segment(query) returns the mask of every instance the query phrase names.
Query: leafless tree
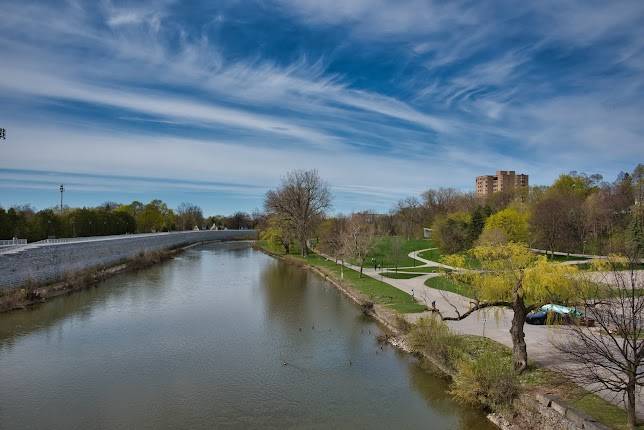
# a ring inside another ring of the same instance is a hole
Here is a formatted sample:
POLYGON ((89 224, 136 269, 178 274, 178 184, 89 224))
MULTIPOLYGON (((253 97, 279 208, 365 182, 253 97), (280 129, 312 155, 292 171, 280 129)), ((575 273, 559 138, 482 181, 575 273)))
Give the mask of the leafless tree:
POLYGON ((236 211, 233 215, 224 218, 224 224, 226 228, 238 230, 241 229, 246 229, 251 227, 253 222, 251 217, 248 213, 240 211, 236 211))
POLYGON ((398 236, 393 236, 390 241, 391 250, 391 254, 395 268, 395 271, 398 271, 398 267, 399 267, 403 252, 402 245, 402 239, 398 236))
POLYGON ((374 227, 368 220, 365 214, 352 214, 346 224, 344 236, 344 245, 343 247, 345 255, 356 260, 360 267, 360 275, 362 278, 363 269, 367 256, 373 245, 374 237, 374 227))
POLYGON ((343 258, 344 244, 347 220, 344 216, 341 215, 336 217, 325 220, 320 229, 320 247, 322 251, 337 260, 343 258))
POLYGON ((530 219, 531 228, 537 246, 542 247, 549 251, 573 251, 579 249, 585 235, 583 207, 584 200, 581 196, 556 190, 552 190, 541 200, 534 205, 530 219))
POLYGON ((592 281, 599 286, 589 289, 586 310, 586 317, 595 321, 596 327, 590 328, 577 324, 568 327, 569 334, 552 343, 570 364, 566 365, 565 372, 578 382, 591 387, 596 391, 606 390, 622 395, 627 412, 629 428, 634 429, 637 423, 636 414, 636 393, 644 383, 644 319, 644 297, 640 293, 644 287, 642 280, 633 269, 634 258, 626 264, 631 270, 624 270, 624 261, 612 258, 608 263, 612 270, 603 273, 601 283, 597 283, 599 272, 595 272, 592 281), (604 297, 600 302, 596 297, 604 297))
POLYGON ((421 234, 423 225, 423 215, 422 213, 423 209, 419 201, 414 197, 408 197, 398 202, 395 212, 400 228, 400 233, 408 239, 416 237, 421 234))
POLYGON ((327 184, 321 179, 316 170, 295 170, 287 173, 279 188, 267 192, 265 199, 265 208, 268 213, 279 215, 283 219, 287 221, 287 225, 293 229, 293 236, 299 241, 302 256, 306 256, 308 252, 307 240, 314 231, 322 216, 331 206, 331 194, 327 184))
POLYGON ((452 188, 441 188, 437 190, 430 189, 422 194, 423 207, 425 211, 425 218, 424 222, 428 225, 432 223, 437 215, 445 215, 452 212, 473 210, 479 203, 476 198, 472 193, 464 193, 452 188))
POLYGON ((204 220, 203 214, 201 208, 193 203, 182 202, 177 209, 178 219, 178 223, 182 231, 183 230, 190 230, 197 226, 201 228, 203 224, 204 220))

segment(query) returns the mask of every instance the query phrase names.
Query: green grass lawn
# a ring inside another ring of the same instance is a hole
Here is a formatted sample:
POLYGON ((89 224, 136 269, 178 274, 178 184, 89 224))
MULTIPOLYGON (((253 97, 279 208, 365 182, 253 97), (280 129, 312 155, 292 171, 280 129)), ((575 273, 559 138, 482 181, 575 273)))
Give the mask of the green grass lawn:
MULTIPOLYGON (((589 271, 598 270, 592 266, 589 261, 588 263, 583 263, 575 265, 573 266, 576 267, 580 270, 587 271, 589 271)), ((644 263, 634 263, 632 269, 635 270, 644 270, 644 263)), ((615 267, 619 270, 630 270, 632 266, 628 265, 625 265, 621 267, 615 267)), ((611 270, 613 269, 608 269, 611 270)))
MULTIPOLYGON (((425 311, 426 307, 416 302, 412 296, 386 283, 366 276, 360 277, 360 273, 354 270, 344 267, 344 282, 349 283, 375 303, 385 305, 401 313, 412 313, 425 311)), ((322 268, 331 273, 339 280, 340 278, 340 266, 333 261, 329 261, 317 255, 314 254, 309 256, 305 259, 301 257, 292 257, 302 260, 311 265, 322 268)))
POLYGON ((438 267, 410 267, 408 268, 400 268, 397 270, 405 272, 426 273, 439 273, 451 271, 448 269, 446 269, 438 267))
POLYGON ((538 255, 546 255, 548 260, 553 261, 559 262, 572 261, 587 260, 586 258, 576 257, 564 255, 555 255, 540 253, 535 253, 538 255))
POLYGON ((434 249, 430 250, 419 253, 419 257, 432 261, 440 262, 441 257, 442 259, 442 254, 439 249, 434 249))
MULTIPOLYGON (((425 251, 419 254, 420 257, 428 260, 443 263, 443 255, 439 249, 435 249, 431 250, 425 251)), ((466 253, 462 254, 465 259, 465 264, 464 268, 477 269, 481 267, 480 263, 477 259, 470 255, 466 253)))
POLYGON ((425 285, 431 288, 456 293, 469 298, 475 298, 475 290, 472 286, 453 280, 448 277, 444 276, 439 276, 430 278, 425 281, 425 285))
POLYGON ((415 274, 411 273, 389 272, 382 272, 381 275, 388 278, 397 279, 409 279, 424 275, 421 273, 417 273, 415 274))
POLYGON ((372 250, 367 258, 367 265, 372 267, 372 258, 384 267, 397 267, 413 266, 421 263, 408 257, 408 254, 413 251, 433 247, 433 243, 429 240, 421 239, 412 239, 408 240, 400 237, 400 250, 397 263, 395 252, 393 248, 393 237, 389 236, 381 236, 376 239, 372 250))

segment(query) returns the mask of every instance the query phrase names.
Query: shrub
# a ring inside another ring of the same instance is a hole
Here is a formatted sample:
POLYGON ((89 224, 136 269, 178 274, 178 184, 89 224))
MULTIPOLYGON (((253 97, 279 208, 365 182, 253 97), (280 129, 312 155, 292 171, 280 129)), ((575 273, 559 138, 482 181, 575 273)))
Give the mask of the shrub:
POLYGON ((435 358, 451 370, 455 370, 455 365, 458 361, 462 353, 462 345, 463 341, 461 337, 452 333, 444 322, 437 318, 433 317, 421 318, 411 330, 408 335, 408 340, 410 345, 414 351, 423 353, 435 358))
POLYGON ((411 323, 404 317, 400 314, 396 313, 394 319, 394 325, 403 333, 409 333, 413 326, 413 324, 411 323))
POLYGON ((511 358, 487 351, 476 358, 465 358, 458 362, 456 374, 453 379, 451 394, 461 403, 474 406, 480 406, 489 411, 498 411, 510 408, 514 399, 518 396, 520 386, 517 374, 513 369, 511 358))
POLYGON ((128 267, 133 270, 138 270, 143 269, 156 264, 168 258, 173 254, 172 251, 141 251, 138 255, 132 258, 128 262, 128 267))
POLYGON ((374 307, 374 303, 371 301, 365 301, 365 302, 361 304, 361 309, 364 315, 370 315, 373 313, 374 307))

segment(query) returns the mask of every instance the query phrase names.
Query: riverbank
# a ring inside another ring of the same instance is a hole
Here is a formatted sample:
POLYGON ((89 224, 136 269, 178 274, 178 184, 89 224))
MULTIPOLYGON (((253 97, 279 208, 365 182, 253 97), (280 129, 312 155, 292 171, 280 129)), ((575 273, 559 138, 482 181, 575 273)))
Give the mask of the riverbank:
POLYGON ((0 313, 22 310, 35 305, 43 303, 50 299, 92 287, 104 280, 117 274, 129 271, 139 270, 167 260, 187 249, 200 243, 196 243, 182 248, 144 253, 123 263, 107 267, 102 267, 71 273, 62 281, 38 285, 34 282, 29 282, 21 288, 0 291, 0 313))
POLYGON ((12 311, 22 310, 45 302, 50 299, 92 287, 104 280, 123 272, 140 270, 167 260, 188 249, 209 241, 200 241, 176 248, 140 252, 136 255, 128 258, 115 264, 93 267, 66 273, 63 279, 55 282, 39 282, 30 279, 19 288, 0 289, 0 314, 12 311))
MULTIPOLYGON (((531 367, 530 371, 520 376, 520 394, 513 400, 511 405, 495 410, 486 409, 490 412, 488 418, 499 427, 505 429, 519 429, 537 426, 544 428, 597 429, 622 428, 621 423, 614 419, 614 411, 603 412, 611 405, 599 402, 594 398, 586 400, 584 410, 598 412, 604 416, 606 426, 596 419, 574 407, 564 399, 568 391, 585 398, 576 388, 569 383, 557 384, 556 376, 547 370, 531 367)), ((392 345, 406 352, 418 355, 434 369, 451 379, 456 376, 455 362, 447 361, 430 348, 425 348, 409 344, 409 334, 415 325, 408 323, 402 312, 392 309, 391 303, 377 303, 379 297, 366 294, 354 285, 346 274, 353 272, 358 273, 348 268, 339 269, 339 265, 317 256, 307 258, 291 255, 283 255, 272 250, 258 242, 256 248, 268 254, 316 273, 342 292, 392 333, 387 339, 392 345), (344 274, 344 280, 340 276, 340 269, 344 274)), ((495 355, 495 360, 503 360, 510 356, 510 351, 505 347, 491 340, 477 336, 464 336, 452 334, 460 339, 457 343, 462 345, 460 353, 469 354, 474 359, 487 353, 495 355)))
POLYGON ((195 243, 209 241, 244 240, 256 240, 256 230, 203 230, 201 231, 186 231, 120 235, 114 236, 80 237, 48 240, 0 250, 0 290, 22 288, 26 285, 41 285, 64 281, 69 275, 97 268, 116 266, 137 257, 143 253, 150 253, 183 247, 195 243))

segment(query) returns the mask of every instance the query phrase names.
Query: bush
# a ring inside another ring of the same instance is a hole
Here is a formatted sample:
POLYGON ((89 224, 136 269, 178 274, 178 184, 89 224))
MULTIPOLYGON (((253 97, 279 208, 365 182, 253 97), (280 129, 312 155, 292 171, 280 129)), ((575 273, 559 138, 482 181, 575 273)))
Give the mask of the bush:
POLYGON ((141 251, 138 255, 129 259, 128 263, 128 267, 133 270, 140 270, 159 263, 167 259, 173 254, 172 251, 141 251))
POLYGON ((487 351, 476 358, 464 358, 457 364, 457 371, 452 383, 451 394, 461 403, 474 406, 480 406, 489 411, 498 411, 510 408, 514 399, 518 396, 520 388, 519 378, 513 369, 511 358, 487 351))
POLYGON ((414 351, 423 353, 435 358, 451 370, 455 370, 455 365, 459 360, 462 353, 462 345, 463 341, 461 337, 451 332, 445 323, 438 318, 431 317, 427 318, 421 318, 411 330, 408 336, 408 340, 410 345, 414 351))
POLYGON ((364 315, 370 315, 373 313, 374 309, 374 303, 370 301, 367 301, 361 304, 361 309, 364 315))

